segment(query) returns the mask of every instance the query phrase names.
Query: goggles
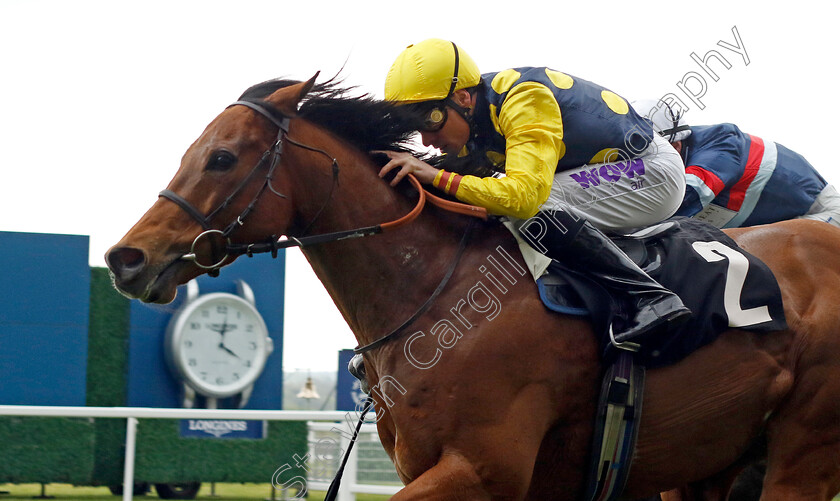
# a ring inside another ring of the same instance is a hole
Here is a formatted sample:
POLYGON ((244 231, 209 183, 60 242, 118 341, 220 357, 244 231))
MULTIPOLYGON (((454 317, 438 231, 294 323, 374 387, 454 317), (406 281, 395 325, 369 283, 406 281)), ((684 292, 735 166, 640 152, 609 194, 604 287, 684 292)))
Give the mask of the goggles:
POLYGON ((423 132, 436 132, 442 129, 446 123, 448 118, 448 111, 445 104, 441 103, 432 107, 426 111, 423 117, 423 124, 421 130, 423 132))

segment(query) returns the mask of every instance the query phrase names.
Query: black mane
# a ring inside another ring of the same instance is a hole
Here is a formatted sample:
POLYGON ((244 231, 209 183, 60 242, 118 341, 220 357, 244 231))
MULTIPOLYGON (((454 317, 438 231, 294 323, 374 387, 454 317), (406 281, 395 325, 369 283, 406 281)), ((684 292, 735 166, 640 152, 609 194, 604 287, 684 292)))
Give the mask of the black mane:
MULTIPOLYGON (((386 101, 376 99, 366 94, 353 96, 354 87, 344 87, 334 78, 326 82, 316 84, 304 99, 299 108, 299 116, 322 126, 354 144, 364 151, 379 150, 410 150, 406 143, 419 128, 419 119, 407 109, 386 101)), ((292 80, 274 79, 252 86, 243 93, 239 100, 263 100, 277 90, 301 82, 292 80)))
MULTIPOLYGON (((422 127, 423 119, 416 109, 373 98, 370 94, 352 95, 355 87, 342 87, 336 76, 324 83, 316 84, 300 104, 298 115, 323 127, 354 144, 364 151, 382 150, 409 151, 432 165, 465 175, 490 176, 498 172, 488 161, 483 151, 474 151, 466 156, 449 158, 445 155, 439 156, 419 155, 407 142, 422 127)), ((253 86, 246 90, 239 99, 262 101, 277 90, 301 82, 287 79, 274 79, 253 86)), ((270 105, 263 103, 270 110, 270 105)))

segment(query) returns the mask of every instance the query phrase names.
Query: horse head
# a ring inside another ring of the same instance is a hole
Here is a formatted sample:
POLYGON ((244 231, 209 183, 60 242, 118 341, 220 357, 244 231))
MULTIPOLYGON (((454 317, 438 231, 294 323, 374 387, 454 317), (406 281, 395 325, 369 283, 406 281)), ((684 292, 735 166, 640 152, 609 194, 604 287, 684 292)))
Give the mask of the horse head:
POLYGON ((226 250, 230 244, 263 241, 270 236, 285 234, 294 223, 293 194, 289 172, 281 167, 287 154, 283 149, 291 118, 296 116, 299 104, 313 86, 317 75, 308 81, 283 85, 263 99, 243 98, 226 109, 211 122, 183 156, 179 170, 156 202, 116 245, 107 251, 105 258, 117 289, 127 296, 147 302, 168 303, 174 299, 177 286, 205 273, 214 273, 234 260, 226 250), (253 212, 270 213, 272 217, 248 218, 253 212))

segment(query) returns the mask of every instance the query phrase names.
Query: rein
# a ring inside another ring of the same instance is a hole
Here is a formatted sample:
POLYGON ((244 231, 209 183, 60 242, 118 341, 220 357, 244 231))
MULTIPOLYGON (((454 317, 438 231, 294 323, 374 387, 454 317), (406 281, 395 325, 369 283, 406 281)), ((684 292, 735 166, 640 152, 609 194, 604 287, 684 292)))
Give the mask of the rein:
POLYGON ((342 240, 373 235, 398 228, 415 220, 428 202, 444 210, 487 220, 488 216, 485 208, 450 201, 439 197, 425 190, 413 174, 408 174, 408 178, 413 187, 418 191, 419 197, 416 205, 409 213, 402 217, 392 221, 371 226, 304 237, 288 237, 267 242, 246 244, 230 244, 226 247, 228 255, 233 256, 246 255, 251 258, 255 254, 272 252, 272 257, 276 257, 278 250, 291 247, 303 247, 342 240))
MULTIPOLYGON (((428 193, 424 190, 419 182, 413 175, 409 175, 409 179, 412 185, 418 190, 419 196, 417 204, 409 213, 402 217, 392 221, 371 226, 303 237, 290 237, 275 240, 273 236, 270 242, 243 244, 235 244, 229 243, 226 248, 228 255, 233 256, 246 255, 251 258, 254 254, 271 252, 274 258, 277 254, 277 250, 292 247, 303 247, 342 240, 367 236, 381 233, 387 230, 395 229, 414 221, 422 211, 425 205, 428 193)), ((322 207, 326 207, 326 202, 322 207)))

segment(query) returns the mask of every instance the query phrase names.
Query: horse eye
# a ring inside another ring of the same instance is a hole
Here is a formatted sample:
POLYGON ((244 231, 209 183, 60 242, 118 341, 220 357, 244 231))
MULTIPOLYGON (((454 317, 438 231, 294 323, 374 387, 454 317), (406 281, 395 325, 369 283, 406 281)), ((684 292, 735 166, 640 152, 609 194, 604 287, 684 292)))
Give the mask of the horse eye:
POLYGON ((227 151, 221 150, 219 151, 213 152, 208 160, 205 170, 212 171, 223 171, 228 170, 236 164, 237 160, 236 156, 227 151))

